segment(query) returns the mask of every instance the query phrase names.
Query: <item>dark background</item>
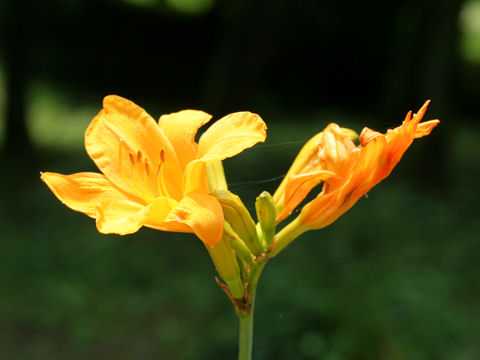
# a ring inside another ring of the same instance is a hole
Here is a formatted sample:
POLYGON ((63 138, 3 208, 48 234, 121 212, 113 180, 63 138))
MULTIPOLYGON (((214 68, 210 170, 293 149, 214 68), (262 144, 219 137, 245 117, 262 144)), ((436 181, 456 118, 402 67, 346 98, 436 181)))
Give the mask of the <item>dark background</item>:
POLYGON ((0 272, 0 359, 234 359, 236 355, 236 318, 228 299, 214 282, 215 271, 201 242, 192 235, 166 233, 145 229, 126 237, 98 235, 92 220, 61 205, 39 179, 39 171, 70 173, 96 170, 83 148, 83 132, 100 107, 103 96, 114 93, 133 100, 155 117, 189 107, 205 110, 217 118, 237 110, 258 112, 269 126, 267 142, 226 161, 227 180, 251 210, 256 196, 263 190, 273 191, 303 143, 332 121, 359 131, 366 125, 380 131, 399 125, 408 110, 417 110, 427 98, 433 100, 425 118, 442 120, 431 136, 416 141, 392 175, 329 228, 305 234, 267 266, 259 285, 255 326, 254 359, 440 359, 471 360, 480 358, 480 236, 478 179, 480 175, 479 125, 480 63, 480 1, 427 0, 398 1, 150 0, 65 0, 59 1, 9 0, 0 4, 0 123, 1 127, 0 272))

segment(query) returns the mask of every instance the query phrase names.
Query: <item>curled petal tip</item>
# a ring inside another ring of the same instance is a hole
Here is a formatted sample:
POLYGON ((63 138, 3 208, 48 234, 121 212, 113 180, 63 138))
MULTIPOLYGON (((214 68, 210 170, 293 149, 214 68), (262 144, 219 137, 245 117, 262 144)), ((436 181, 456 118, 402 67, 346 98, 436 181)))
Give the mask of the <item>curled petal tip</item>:
POLYGON ((419 117, 421 119, 425 113, 431 101, 432 100, 426 100, 424 104, 422 106, 414 116, 419 117))
POLYGON ((414 137, 416 138, 420 138, 424 136, 431 134, 429 133, 441 122, 437 119, 433 120, 432 120, 420 123, 417 127, 415 133, 414 137))

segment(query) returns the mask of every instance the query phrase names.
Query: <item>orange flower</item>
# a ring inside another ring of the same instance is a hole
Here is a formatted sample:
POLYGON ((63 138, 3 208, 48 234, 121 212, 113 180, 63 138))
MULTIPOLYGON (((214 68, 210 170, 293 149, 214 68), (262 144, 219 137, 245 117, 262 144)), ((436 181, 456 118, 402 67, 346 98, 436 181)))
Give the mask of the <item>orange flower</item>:
POLYGON ((297 220, 300 225, 306 229, 318 229, 329 225, 355 204, 358 199, 367 193, 370 189, 388 176, 415 138, 419 138, 428 135, 440 121, 434 120, 420 123, 428 106, 428 100, 412 119, 410 111, 401 126, 382 134, 367 128, 363 129, 359 139, 360 145, 356 146, 352 140, 356 135, 353 130, 342 128, 335 124, 329 124, 324 131, 315 136, 303 147, 286 176, 275 193, 274 198, 277 210, 277 222, 281 221, 291 213, 305 198, 316 185, 323 182, 322 191, 312 200, 303 207, 297 220))
POLYGON ((40 177, 63 204, 96 219, 97 229, 103 233, 129 234, 137 231, 142 225, 163 231, 194 232, 205 244, 214 245, 220 241, 223 231, 223 212, 217 199, 210 194, 205 163, 221 160, 235 155, 259 142, 264 142, 266 135, 266 126, 258 115, 247 112, 239 112, 228 115, 219 120, 204 132, 197 143, 195 137, 197 130, 211 119, 211 115, 198 110, 187 110, 161 116, 158 123, 141 108, 129 100, 116 96, 106 96, 103 102, 103 108, 90 124, 85 134, 85 144, 87 152, 102 173, 85 172, 68 175, 45 172, 40 177))

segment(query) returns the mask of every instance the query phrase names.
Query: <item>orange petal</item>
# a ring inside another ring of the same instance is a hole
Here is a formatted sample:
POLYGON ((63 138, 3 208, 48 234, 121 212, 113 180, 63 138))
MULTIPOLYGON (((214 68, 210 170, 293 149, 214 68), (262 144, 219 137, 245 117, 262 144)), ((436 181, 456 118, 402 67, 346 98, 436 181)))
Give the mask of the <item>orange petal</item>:
POLYGON ((349 188, 344 189, 347 193, 350 201, 353 196, 356 200, 357 199, 364 195, 374 186, 386 177, 393 170, 392 160, 385 150, 387 146, 387 140, 385 136, 378 136, 373 139, 365 146, 361 147, 359 156, 351 168, 351 179, 348 180, 349 188))
POLYGON ((214 123, 200 138, 197 158, 204 161, 213 160, 221 160, 233 156, 254 145, 259 142, 265 141, 266 135, 266 126, 259 115, 248 112, 237 112, 226 116, 214 123))
POLYGON ((127 192, 131 192, 130 187, 126 182, 120 166, 120 161, 128 162, 129 151, 135 156, 140 151, 144 159, 155 169, 160 162, 162 148, 165 158, 164 166, 169 167, 169 174, 177 183, 181 183, 182 173, 174 149, 153 118, 140 107, 128 100, 117 96, 112 95, 104 98, 103 108, 90 124, 85 134, 85 144, 87 152, 99 168, 107 177, 113 183, 127 192), (123 152, 120 149, 121 143, 124 147, 123 155, 124 159, 120 159, 119 155, 123 152))
POLYGON ((97 208, 100 203, 117 202, 119 199, 127 204, 135 212, 143 207, 144 203, 139 199, 123 192, 116 187, 102 174, 90 172, 86 172, 69 175, 64 175, 55 173, 45 172, 41 174, 41 178, 60 201, 73 210, 81 212, 91 217, 95 218, 97 213, 97 208))
POLYGON ((194 110, 183 110, 183 111, 161 116, 159 120, 159 126, 165 134, 173 146, 176 152, 183 169, 190 161, 196 159, 198 145, 195 141, 195 136, 199 128, 211 119, 211 115, 202 111, 194 110))
POLYGON ((429 100, 427 100, 413 117, 412 122, 413 122, 417 125, 423 118, 431 101, 429 100))
POLYGON ((286 185, 285 193, 283 201, 284 207, 282 211, 277 218, 277 222, 281 221, 293 211, 305 198, 312 189, 320 183, 337 175, 333 172, 325 170, 319 170, 314 172, 299 175, 295 175, 288 179, 286 185))
POLYGON ((380 136, 382 137, 385 135, 381 133, 366 127, 362 130, 362 131, 359 137, 359 141, 362 146, 364 146, 376 138, 380 136))
POLYGON ((330 123, 324 130, 311 138, 302 148, 293 163, 283 181, 275 192, 273 196, 276 207, 280 214, 276 221, 281 220, 291 212, 306 196, 311 189, 319 183, 335 175, 351 162, 353 157, 357 157, 356 147, 352 139, 359 137, 353 130, 341 127, 334 123, 330 123))
POLYGON ((385 135, 367 128, 363 130, 360 136, 360 151, 351 152, 349 160, 337 175, 342 177, 333 179, 316 198, 304 206, 299 216, 300 221, 311 229, 317 229, 329 225, 350 208, 373 187, 388 176, 416 137, 421 137, 429 134, 440 121, 436 120, 419 123, 423 117, 429 103, 428 100, 416 114, 408 113, 401 126, 388 130, 385 135))
POLYGON ((169 226, 173 226, 171 231, 177 231, 178 225, 181 224, 187 225, 205 244, 214 245, 220 241, 223 233, 223 225, 224 219, 221 206, 216 198, 210 195, 195 192, 189 194, 181 200, 178 204, 170 213, 165 220, 165 224, 167 231, 169 226))
POLYGON ((438 120, 431 120, 429 121, 423 122, 418 125, 416 129, 415 136, 415 138, 421 138, 421 137, 429 135, 433 128, 438 125, 440 121, 438 120))
MULTIPOLYGON (((273 199, 278 213, 281 213, 285 207, 284 201, 285 195, 285 189, 289 180, 294 176, 306 172, 310 172, 318 169, 321 165, 318 159, 318 149, 323 135, 323 131, 311 137, 302 148, 294 160, 287 173, 273 195, 273 199)), ((287 213, 277 217, 277 221, 279 221, 289 214, 287 213)))
POLYGON ((353 206, 358 199, 354 199, 351 197, 352 193, 352 188, 348 179, 345 185, 346 186, 338 188, 334 191, 319 194, 316 198, 304 206, 299 216, 303 224, 304 224, 313 229, 317 229, 322 228, 331 224, 340 216, 353 206))

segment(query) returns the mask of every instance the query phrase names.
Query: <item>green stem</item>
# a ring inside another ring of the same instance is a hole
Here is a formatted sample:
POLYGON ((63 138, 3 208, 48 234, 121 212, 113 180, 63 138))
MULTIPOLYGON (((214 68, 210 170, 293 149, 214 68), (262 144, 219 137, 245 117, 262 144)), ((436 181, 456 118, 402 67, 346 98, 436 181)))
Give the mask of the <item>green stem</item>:
POLYGON ((252 356, 253 334, 253 324, 255 300, 256 290, 259 278, 264 266, 265 266, 266 261, 253 268, 249 278, 249 283, 247 296, 248 296, 245 308, 237 308, 237 315, 239 319, 239 360, 251 360, 252 356))
POLYGON ((296 238, 308 230, 307 226, 306 228, 300 221, 298 217, 295 219, 281 230, 282 231, 278 232, 274 239, 274 245, 271 250, 268 254, 269 257, 273 257, 275 256, 296 238))
POLYGON ((239 315, 239 360, 249 360, 251 359, 253 339, 253 307, 248 314, 244 315, 239 315))

